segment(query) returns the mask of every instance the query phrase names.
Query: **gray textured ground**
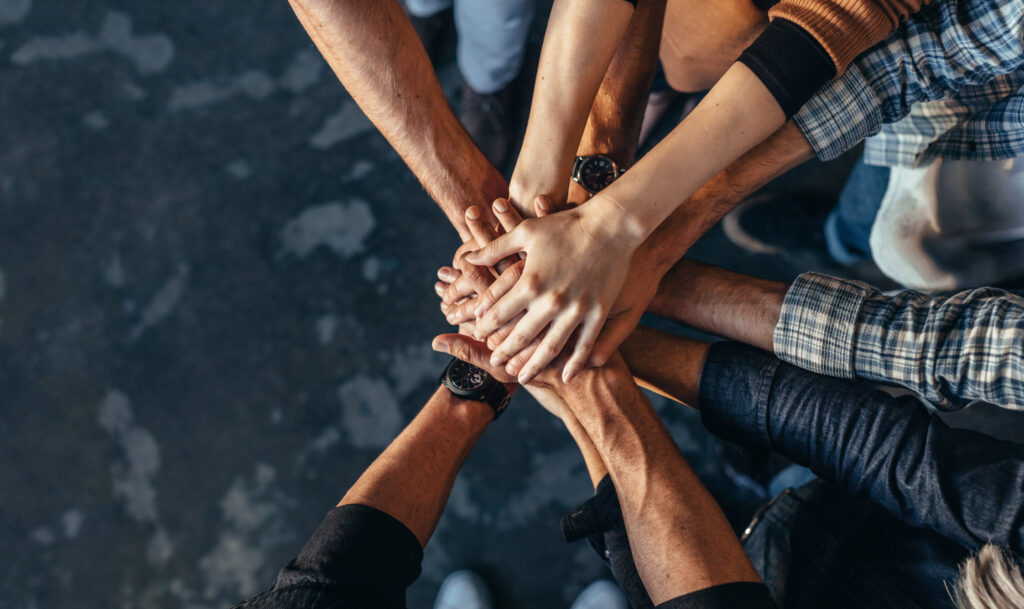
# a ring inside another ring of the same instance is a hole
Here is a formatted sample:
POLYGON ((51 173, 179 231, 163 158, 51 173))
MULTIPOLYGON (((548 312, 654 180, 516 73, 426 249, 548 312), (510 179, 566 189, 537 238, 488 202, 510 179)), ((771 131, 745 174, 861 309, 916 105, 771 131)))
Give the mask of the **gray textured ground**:
MULTIPOLYGON (((431 286, 434 272, 456 246, 456 237, 394 153, 355 107, 315 52, 284 2, 112 2, 0 0, 0 482, 0 608, 223 607, 265 588, 355 477, 416 411, 433 387, 444 359, 429 352, 429 339, 443 327, 431 286)), ((556 519, 589 493, 581 462, 565 432, 526 399, 517 399, 509 414, 487 434, 457 482, 448 510, 426 554, 424 576, 409 595, 411 607, 428 607, 441 577, 452 568, 475 567, 493 583, 504 607, 561 607, 603 570, 587 548, 561 543, 556 519)), ((699 256, 775 277, 793 276, 793 260, 741 253, 716 232, 698 247, 699 256)), ((683 449, 715 488, 725 488, 711 459, 709 441, 692 414, 668 407, 664 412, 683 449)), ((819 190, 834 190, 841 168, 803 170, 819 190)), ((447 91, 457 91, 459 77, 449 54, 440 69, 447 91)))

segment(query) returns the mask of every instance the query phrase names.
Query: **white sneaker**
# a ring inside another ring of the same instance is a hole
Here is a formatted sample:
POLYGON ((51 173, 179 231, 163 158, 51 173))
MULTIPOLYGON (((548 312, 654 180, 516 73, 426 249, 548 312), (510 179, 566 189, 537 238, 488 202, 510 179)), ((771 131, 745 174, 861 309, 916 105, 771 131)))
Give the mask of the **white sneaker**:
POLYGON ((619 587, 613 582, 609 580, 598 580, 584 589, 573 603, 570 609, 629 609, 628 601, 619 587))
POLYGON ((434 609, 493 609, 493 603, 487 586, 479 576, 469 570, 460 570, 452 573, 446 577, 441 586, 435 601, 434 609))

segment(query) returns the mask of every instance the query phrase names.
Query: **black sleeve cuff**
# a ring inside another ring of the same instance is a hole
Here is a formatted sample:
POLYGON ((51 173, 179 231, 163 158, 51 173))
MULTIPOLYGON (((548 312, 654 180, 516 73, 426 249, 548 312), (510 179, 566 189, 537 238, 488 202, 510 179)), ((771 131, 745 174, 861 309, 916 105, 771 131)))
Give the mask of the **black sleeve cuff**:
POLYGON ((734 582, 703 589, 665 602, 657 605, 656 609, 775 609, 776 606, 770 597, 766 586, 758 582, 734 582))
POLYGON ((330 586, 344 591, 344 596, 371 599, 381 607, 405 607, 405 590, 420 574, 423 553, 420 544, 412 532, 400 522, 384 512, 363 505, 345 505, 331 510, 295 560, 284 567, 279 574, 274 589, 300 586, 330 586))
POLYGON ((761 350, 735 342, 723 341, 712 345, 702 372, 699 397, 700 411, 702 422, 709 431, 722 439, 751 448, 769 450, 771 446, 768 424, 768 409, 773 381, 780 362, 776 358, 761 350))
POLYGON ((785 113, 788 120, 826 83, 836 74, 836 68, 831 58, 819 42, 806 31, 792 22, 781 18, 775 18, 755 41, 741 55, 738 60, 751 69, 768 89, 785 113))

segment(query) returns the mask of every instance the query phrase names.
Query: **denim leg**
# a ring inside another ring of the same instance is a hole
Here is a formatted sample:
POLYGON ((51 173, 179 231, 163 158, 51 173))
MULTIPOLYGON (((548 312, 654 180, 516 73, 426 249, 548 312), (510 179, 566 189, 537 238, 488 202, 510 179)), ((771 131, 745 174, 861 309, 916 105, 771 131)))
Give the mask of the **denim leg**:
POLYGON ((456 54, 459 67, 465 81, 476 92, 484 95, 495 93, 503 88, 517 76, 521 67, 533 14, 533 0, 455 0, 454 15, 458 38, 456 54))
POLYGON ((405 0, 406 9, 409 14, 413 16, 422 18, 432 16, 452 6, 452 0, 405 0))
POLYGON ((864 164, 863 158, 858 161, 841 193, 836 207, 830 214, 826 222, 825 231, 826 242, 830 255, 839 263, 849 265, 871 257, 870 240, 871 230, 889 184, 890 168, 864 164))
POLYGON ((788 488, 797 488, 817 478, 817 477, 810 469, 793 463, 775 475, 769 483, 768 488, 768 493, 770 497, 776 497, 783 491, 788 488))

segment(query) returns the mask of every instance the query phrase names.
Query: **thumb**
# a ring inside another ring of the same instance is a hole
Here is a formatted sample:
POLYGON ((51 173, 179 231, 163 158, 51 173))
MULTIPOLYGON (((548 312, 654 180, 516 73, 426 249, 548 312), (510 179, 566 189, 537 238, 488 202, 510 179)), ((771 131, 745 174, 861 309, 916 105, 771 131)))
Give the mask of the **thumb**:
POLYGON ((510 376, 501 366, 494 366, 490 364, 491 351, 484 343, 460 334, 449 333, 440 335, 434 338, 432 345, 433 350, 448 354, 462 361, 484 370, 501 383, 516 383, 515 378, 510 376))
POLYGON ((632 333, 636 328, 641 315, 627 313, 608 320, 594 345, 591 354, 586 363, 586 367, 601 367, 609 360, 611 356, 632 333))

